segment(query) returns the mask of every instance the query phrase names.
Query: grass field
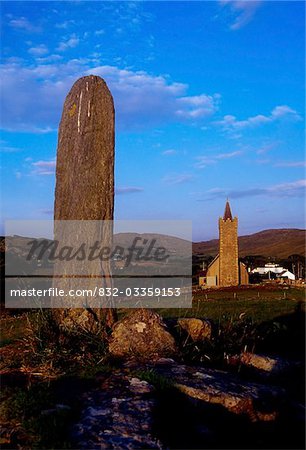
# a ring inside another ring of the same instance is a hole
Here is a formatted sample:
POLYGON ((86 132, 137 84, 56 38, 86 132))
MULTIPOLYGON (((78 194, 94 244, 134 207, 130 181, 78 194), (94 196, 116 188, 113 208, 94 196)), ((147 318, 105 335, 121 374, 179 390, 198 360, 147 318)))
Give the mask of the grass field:
MULTIPOLYGON (((249 319, 255 324, 272 321, 280 317, 289 315, 294 313, 297 309, 305 311, 305 292, 304 288, 272 287, 255 286, 246 288, 203 291, 199 291, 193 295, 193 307, 189 309, 158 309, 157 312, 166 319, 171 318, 191 317, 202 318, 207 318, 217 323, 235 322, 240 320, 242 313, 244 319, 249 319)), ((3 346, 25 337, 28 327, 27 314, 35 314, 35 312, 30 312, 14 317, 6 317, 1 320, 1 331, 0 346, 3 346)))
MULTIPOLYGON (((72 424, 77 422, 82 395, 94 387, 96 374, 109 373, 118 369, 118 365, 108 356, 107 347, 99 337, 91 338, 86 343, 81 332, 75 336, 62 334, 58 340, 50 311, 39 312, 34 310, 28 312, 4 310, 1 317, 1 334, 0 369, 3 376, 4 386, 2 393, 0 414, 4 432, 0 438, 0 443, 10 448, 72 448, 69 431, 72 424), (56 409, 57 404, 66 404, 66 410, 56 409), (30 330, 28 322, 39 325, 30 330), (43 411, 53 411, 51 415, 41 413, 43 411), (11 435, 15 440, 13 445, 11 435)), ((305 293, 303 289, 272 286, 251 286, 243 288, 227 289, 195 292, 193 296, 193 307, 189 309, 163 309, 157 310, 164 318, 177 343, 183 363, 235 371, 236 366, 229 369, 227 356, 236 355, 245 349, 272 356, 276 355, 291 360, 302 361, 304 357, 305 293), (194 342, 181 333, 176 321, 180 317, 208 318, 212 325, 212 337, 202 342, 194 342)), ((171 380, 166 380, 148 371, 142 371, 141 366, 134 375, 150 382, 163 392, 171 387, 171 380)), ((294 396, 302 402, 304 397, 304 373, 297 378, 285 380, 294 396)), ((119 317, 132 312, 132 310, 119 310, 119 317)))
POLYGON ((259 323, 273 320, 281 316, 285 316, 294 313, 297 309, 301 309, 305 311, 305 290, 301 288, 266 288, 266 289, 255 287, 235 290, 218 290, 206 292, 204 291, 195 293, 193 297, 193 307, 189 309, 161 309, 157 311, 165 318, 186 317, 207 318, 217 322, 223 322, 239 320, 239 315, 243 314, 244 319, 250 319, 255 323, 259 323))

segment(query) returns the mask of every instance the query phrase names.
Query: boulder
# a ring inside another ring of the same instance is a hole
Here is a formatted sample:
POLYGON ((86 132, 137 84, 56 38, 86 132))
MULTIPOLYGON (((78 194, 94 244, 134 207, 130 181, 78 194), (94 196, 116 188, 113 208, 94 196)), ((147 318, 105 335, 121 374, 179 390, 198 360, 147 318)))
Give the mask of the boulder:
POLYGON ((212 328, 210 322, 204 319, 205 320, 194 318, 183 318, 178 320, 178 324, 181 329, 188 333, 191 339, 195 342, 200 341, 204 339, 210 339, 211 337, 212 328))
POLYGON ((73 448, 98 450, 105 449, 129 450, 134 449, 157 449, 161 450, 164 448, 159 440, 154 434, 154 428, 153 417, 156 406, 156 401, 150 393, 154 391, 153 387, 148 383, 137 378, 128 376, 122 372, 110 374, 101 385, 99 389, 89 392, 82 398, 83 406, 79 416, 78 422, 71 427, 73 448))
POLYGON ((253 422, 262 421, 266 422, 276 420, 280 405, 284 401, 285 393, 283 389, 275 386, 248 382, 243 380, 235 375, 218 370, 180 364, 175 363, 166 365, 158 362, 152 365, 155 372, 171 381, 174 387, 187 396, 189 399, 222 406, 226 410, 237 415, 245 415, 253 422))
POLYGON ((120 358, 128 358, 132 357, 141 360, 149 360, 161 357, 169 357, 177 355, 177 350, 173 336, 166 330, 166 327, 160 316, 156 313, 146 309, 139 309, 128 315, 114 325, 109 344, 109 351, 112 356, 120 358))
POLYGON ((259 371, 259 372, 271 375, 276 375, 287 371, 298 366, 298 363, 294 362, 290 362, 281 358, 277 357, 270 357, 263 355, 256 354, 249 352, 243 352, 240 356, 240 363, 243 365, 259 371))

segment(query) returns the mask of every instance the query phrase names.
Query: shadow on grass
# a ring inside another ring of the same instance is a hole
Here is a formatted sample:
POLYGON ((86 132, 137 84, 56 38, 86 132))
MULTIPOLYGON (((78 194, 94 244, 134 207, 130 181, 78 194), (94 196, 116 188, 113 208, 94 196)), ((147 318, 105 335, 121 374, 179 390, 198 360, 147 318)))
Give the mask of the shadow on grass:
POLYGON ((17 374, 10 374, 3 378, 1 397, 1 414, 3 426, 2 436, 7 435, 7 439, 2 439, 1 448, 6 449, 26 448, 49 449, 67 449, 72 448, 70 437, 70 427, 77 421, 82 403, 82 394, 92 389, 95 385, 95 381, 92 377, 66 376, 54 380, 34 383, 29 385, 28 377, 17 374))

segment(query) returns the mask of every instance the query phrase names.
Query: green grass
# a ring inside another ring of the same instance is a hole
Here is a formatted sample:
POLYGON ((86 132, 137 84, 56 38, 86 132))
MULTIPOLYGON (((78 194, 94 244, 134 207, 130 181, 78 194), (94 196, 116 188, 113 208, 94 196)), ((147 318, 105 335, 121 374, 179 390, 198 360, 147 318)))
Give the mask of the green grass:
POLYGON ((299 307, 305 310, 305 293, 303 289, 280 289, 268 290, 247 288, 238 290, 233 292, 217 290, 213 292, 202 292, 198 293, 193 296, 193 307, 188 309, 161 309, 157 311, 165 318, 189 317, 206 318, 219 323, 239 320, 239 316, 243 313, 244 319, 250 319, 254 323, 259 323, 273 320, 281 316, 289 315, 295 312, 299 307))
MULTIPOLYGON (((37 311, 1 320, 1 342, 3 346, 26 337, 35 346, 37 362, 32 353, 28 353, 29 363, 46 364, 52 362, 52 367, 64 368, 67 376, 21 388, 17 386, 2 389, 2 407, 0 413, 6 421, 19 423, 28 435, 30 448, 71 448, 68 430, 78 414, 80 394, 84 391, 91 388, 97 374, 107 374, 115 368, 108 362, 106 344, 100 336, 90 336, 86 334, 66 335, 57 330, 51 314, 47 311, 41 312, 37 311), (56 405, 63 403, 70 408, 58 409, 56 405), (33 333, 29 334, 29 318, 33 333), (54 410, 50 413, 41 413, 46 410, 54 410)), ((214 367, 224 367, 224 354, 238 354, 245 348, 261 353, 282 355, 293 359, 302 360, 305 352, 304 345, 304 329, 305 293, 303 289, 259 286, 254 287, 208 291, 201 291, 193 295, 193 307, 189 309, 161 309, 156 311, 166 319, 176 319, 180 317, 190 317, 207 318, 212 322, 213 328, 212 338, 196 344, 184 335, 176 325, 176 320, 169 321, 169 327, 173 321, 173 330, 185 362, 210 364, 214 367)), ((135 371, 133 375, 155 386, 157 393, 165 395, 173 390, 171 381, 157 373, 152 369, 135 371)), ((18 343, 12 361, 17 363, 19 351, 18 343)), ((120 310, 120 316, 131 313, 131 310, 120 310)))
POLYGON ((173 387, 173 382, 166 377, 165 377, 159 374, 153 369, 147 369, 145 370, 139 370, 134 372, 133 375, 138 378, 145 381, 152 385, 160 392, 174 388, 173 387))

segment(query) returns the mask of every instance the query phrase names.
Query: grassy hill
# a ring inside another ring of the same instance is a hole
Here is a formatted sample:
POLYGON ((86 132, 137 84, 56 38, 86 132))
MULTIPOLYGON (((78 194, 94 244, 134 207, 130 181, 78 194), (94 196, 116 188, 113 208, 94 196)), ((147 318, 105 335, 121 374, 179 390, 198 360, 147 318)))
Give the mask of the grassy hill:
MULTIPOLYGON (((239 256, 243 257, 247 255, 260 255, 268 257, 285 258, 293 254, 305 255, 305 230, 297 229, 269 229, 254 234, 238 237, 239 249, 239 256)), ((208 241, 193 243, 193 253, 198 254, 202 254, 215 256, 218 252, 219 241, 216 239, 208 241)))
MULTIPOLYGON (((239 247, 239 256, 242 257, 249 255, 259 255, 284 259, 293 254, 305 255, 305 230, 297 229, 269 229, 254 234, 238 237, 239 247)), ((134 238, 139 236, 143 239, 156 239, 155 247, 163 246, 179 255, 189 254, 190 242, 180 238, 158 234, 117 233, 114 237, 114 245, 121 245, 126 248, 130 246, 134 238)), ((201 254, 215 256, 218 252, 219 242, 217 238, 213 240, 193 243, 192 248, 194 254, 201 254)), ((27 239, 19 236, 15 236, 6 238, 7 243, 12 245, 17 253, 24 247, 27 239)), ((0 247, 3 247, 0 251, 4 251, 3 239, 1 237, 0 247)), ((138 244, 143 245, 140 241, 138 244)))

